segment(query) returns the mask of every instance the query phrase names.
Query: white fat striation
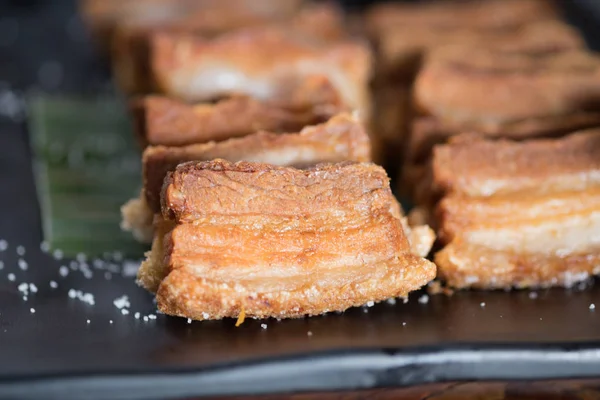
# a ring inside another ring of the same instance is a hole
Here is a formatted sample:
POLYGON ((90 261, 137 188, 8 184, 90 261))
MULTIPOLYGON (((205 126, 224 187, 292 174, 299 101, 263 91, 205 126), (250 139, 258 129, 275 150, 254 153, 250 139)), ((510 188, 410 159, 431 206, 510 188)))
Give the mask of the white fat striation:
POLYGON ((479 245, 496 250, 508 250, 523 253, 553 253, 561 257, 573 254, 582 254, 600 249, 600 209, 590 214, 580 215, 568 215, 542 220, 536 223, 525 223, 505 228, 496 226, 491 229, 477 229, 465 232, 461 234, 469 243, 479 245))

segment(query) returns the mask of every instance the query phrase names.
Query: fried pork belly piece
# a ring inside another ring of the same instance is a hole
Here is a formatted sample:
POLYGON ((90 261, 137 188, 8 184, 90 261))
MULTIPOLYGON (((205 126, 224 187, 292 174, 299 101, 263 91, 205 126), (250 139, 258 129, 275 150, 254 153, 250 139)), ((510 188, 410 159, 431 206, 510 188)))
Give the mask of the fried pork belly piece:
POLYGON ((158 309, 167 314, 202 320, 229 317, 292 318, 338 311, 391 297, 404 296, 434 279, 436 266, 416 254, 410 245, 397 214, 399 208, 390 190, 388 177, 381 167, 366 163, 325 164, 306 170, 245 162, 233 164, 222 160, 181 164, 166 178, 163 194, 163 215, 166 222, 138 276, 141 285, 156 293, 158 309))
POLYGON ((438 48, 454 45, 476 48, 484 47, 505 54, 525 54, 540 55, 586 48, 585 42, 578 31, 565 23, 560 21, 548 20, 517 26, 511 29, 497 30, 478 30, 462 25, 451 28, 438 28, 425 25, 416 26, 412 25, 403 25, 395 27, 384 33, 378 40, 378 73, 388 76, 401 75, 412 77, 419 66, 424 55, 438 48))
POLYGON ((445 247, 434 256, 441 276, 450 286, 484 288, 569 286, 600 272, 600 129, 593 129, 576 133, 561 139, 542 139, 523 142, 497 141, 458 137, 454 142, 434 148, 432 166, 433 186, 442 196, 436 210, 439 237, 445 247))
POLYGON ((271 21, 290 18, 299 11, 302 0, 144 0, 125 1, 121 0, 79 0, 79 9, 84 21, 90 28, 93 38, 101 45, 103 50, 108 51, 117 31, 123 27, 148 26, 185 27, 193 22, 194 26, 207 34, 216 34, 242 26, 247 26, 251 24, 262 24, 271 21))
POLYGON ((520 123, 530 123, 535 119, 563 117, 579 113, 600 113, 600 57, 586 51, 573 51, 541 55, 523 54, 509 54, 481 49, 470 49, 460 46, 442 49, 432 53, 417 78, 415 86, 415 96, 418 107, 426 114, 434 116, 441 121, 490 134, 501 132, 506 125, 510 127, 520 123))
POLYGON ((304 128, 298 133, 277 134, 263 131, 241 138, 232 139, 220 142, 211 142, 180 147, 150 146, 143 153, 143 172, 144 188, 140 198, 129 201, 122 209, 123 220, 122 229, 133 232, 136 238, 144 242, 151 242, 153 230, 152 223, 154 214, 160 212, 160 193, 164 179, 168 172, 175 170, 178 164, 189 161, 207 161, 217 158, 226 159, 233 162, 240 161, 253 161, 285 166, 305 167, 325 162, 356 161, 370 161, 370 146, 369 139, 361 122, 354 116, 347 114, 339 114, 325 123, 304 128))
MULTIPOLYGON (((346 41, 329 44, 318 43, 281 29, 261 28, 233 32, 213 39, 208 39, 187 35, 162 33, 151 36, 152 57, 151 62, 152 73, 159 92, 190 102, 206 101, 238 95, 244 95, 263 101, 287 101, 290 91, 289 87, 300 88, 305 85, 312 88, 315 77, 325 77, 342 99, 343 104, 352 110, 359 110, 364 118, 368 117, 369 106, 368 85, 371 69, 371 52, 364 42, 346 41)), ((313 89, 321 90, 319 85, 313 89)))
POLYGON ((246 1, 235 13, 230 10, 238 5, 231 1, 215 2, 199 6, 194 10, 184 10, 182 15, 165 15, 164 18, 154 19, 134 18, 121 22, 115 30, 111 48, 112 64, 119 87, 127 94, 149 93, 154 89, 151 78, 150 61, 151 57, 149 40, 152 35, 161 32, 197 35, 208 39, 235 30, 252 27, 259 29, 266 27, 274 29, 284 29, 297 35, 318 42, 329 43, 341 40, 345 37, 344 20, 341 10, 331 4, 309 4, 291 14, 286 6, 279 12, 276 6, 273 13, 251 7, 251 2, 246 1))
POLYGON ((542 0, 470 0, 466 1, 437 1, 413 4, 404 4, 396 2, 383 3, 375 5, 367 12, 365 20, 366 30, 372 35, 376 35, 381 32, 389 31, 403 26, 430 27, 434 29, 447 29, 464 28, 483 31, 488 30, 509 30, 533 22, 555 19, 560 17, 559 13, 552 1, 542 0))
POLYGON ((133 110, 136 132, 143 146, 154 145, 180 146, 211 141, 219 141, 244 136, 262 130, 274 132, 286 132, 297 131, 306 126, 324 122, 336 114, 345 110, 336 92, 326 79, 316 76, 310 84, 297 88, 290 87, 289 97, 286 103, 262 101, 245 96, 238 96, 221 100, 214 104, 202 103, 192 105, 162 96, 147 96, 133 102, 133 110))

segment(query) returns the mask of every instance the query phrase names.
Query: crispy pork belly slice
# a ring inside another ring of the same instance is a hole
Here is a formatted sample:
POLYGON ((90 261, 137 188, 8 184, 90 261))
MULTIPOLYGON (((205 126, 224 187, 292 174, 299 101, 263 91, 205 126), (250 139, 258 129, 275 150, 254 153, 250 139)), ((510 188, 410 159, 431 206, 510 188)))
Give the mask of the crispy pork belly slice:
POLYGON ((327 80, 316 77, 310 85, 300 88, 298 93, 290 92, 290 104, 260 101, 249 97, 241 96, 224 99, 214 104, 203 103, 192 105, 165 97, 157 96, 148 96, 133 102, 132 106, 136 132, 143 145, 156 145, 177 146, 223 140, 247 135, 262 130, 274 132, 288 132, 297 131, 306 126, 325 122, 334 115, 344 110, 337 95, 327 80), (309 94, 311 98, 301 98, 303 93, 309 94))
POLYGON ((436 209, 437 227, 441 243, 446 246, 434 257, 441 275, 451 286, 462 287, 492 288, 563 285, 567 286, 600 272, 600 130, 588 130, 560 139, 533 140, 519 143, 515 142, 482 140, 466 141, 460 138, 454 143, 437 147, 434 151, 432 172, 433 188, 443 196, 436 209))
POLYGON ((154 214, 160 212, 160 194, 164 179, 168 172, 175 170, 178 164, 190 161, 206 161, 218 158, 226 159, 233 162, 244 160, 262 162, 278 165, 304 167, 326 162, 355 161, 370 161, 370 150, 369 139, 358 119, 348 114, 339 114, 323 124, 307 127, 298 133, 278 134, 266 132, 260 132, 241 138, 180 147, 150 146, 142 154, 144 187, 140 199, 132 199, 122 207, 122 228, 133 233, 138 240, 150 243, 154 229, 152 223, 154 214))
POLYGON ((459 125, 465 128, 472 127, 501 130, 502 125, 553 117, 564 117, 576 113, 600 114, 600 57, 584 51, 574 51, 542 55, 520 54, 506 54, 488 50, 453 46, 437 50, 430 54, 415 83, 415 100, 420 111, 439 120, 459 125))
POLYGON ((464 140, 458 137, 455 142, 435 148, 432 163, 435 188, 446 193, 453 193, 473 197, 485 197, 509 194, 533 192, 550 194, 567 191, 583 191, 600 186, 600 129, 591 129, 572 134, 562 139, 544 139, 521 142, 481 140, 464 140))
POLYGON ((140 283, 151 290, 155 288, 158 308, 168 314, 201 320, 240 316, 289 318, 320 314, 397 296, 404 296, 435 278, 435 265, 415 254, 398 218, 399 207, 389 188, 389 179, 382 168, 366 163, 325 164, 305 170, 249 162, 231 163, 222 160, 181 165, 166 179, 163 198, 163 215, 177 225, 170 232, 160 235, 138 275, 140 283))
POLYGON ((371 66, 371 53, 364 42, 348 41, 325 44, 312 41, 282 29, 267 28, 231 32, 213 39, 207 39, 188 35, 164 33, 153 35, 151 39, 152 58, 151 63, 152 72, 159 92, 191 102, 204 101, 236 95, 246 95, 262 101, 285 101, 289 95, 289 86, 299 88, 312 82, 315 76, 325 77, 335 89, 345 106, 353 110, 359 110, 364 118, 368 118, 369 108, 368 84, 371 66))
POLYGON ((133 26, 154 26, 183 27, 192 24, 198 29, 202 28, 203 32, 214 34, 250 24, 265 23, 273 20, 288 19, 297 13, 301 6, 302 0, 221 0, 217 1, 209 0, 137 0, 133 1, 111 0, 83 0, 78 2, 81 15, 86 23, 90 28, 93 38, 102 45, 102 50, 108 50, 116 32, 125 27, 126 29, 133 26))
POLYGON ((487 30, 494 31, 509 30, 532 22, 559 19, 559 14, 557 9, 551 1, 541 0, 490 0, 486 1, 470 0, 461 2, 451 1, 438 1, 413 4, 406 4, 390 2, 375 5, 367 12, 365 20, 367 31, 373 36, 377 36, 384 32, 405 26, 418 27, 428 27, 432 29, 453 29, 462 28, 483 31, 487 30))
POLYGON ((305 167, 326 162, 357 161, 361 162, 370 161, 369 139, 361 123, 349 114, 339 114, 323 124, 307 127, 298 133, 278 134, 266 132, 260 132, 241 138, 224 141, 178 147, 150 146, 143 153, 144 177, 144 191, 148 203, 155 212, 160 212, 160 192, 167 173, 174 170, 179 164, 190 161, 207 161, 218 158, 225 159, 233 162, 242 161, 260 162, 283 166, 305 167))
POLYGON ((577 30, 560 21, 549 20, 518 26, 513 29, 497 30, 479 30, 461 25, 453 28, 438 28, 427 25, 400 25, 382 33, 378 41, 378 73, 390 76, 409 76, 415 73, 424 54, 434 49, 456 44, 476 48, 485 47, 503 54, 529 54, 536 55, 560 52, 585 48, 585 42, 577 30))
POLYGON ((121 22, 115 30, 111 48, 113 68, 119 87, 127 94, 149 93, 154 89, 150 73, 150 60, 149 37, 158 32, 185 33, 209 38, 231 31, 243 28, 256 27, 284 28, 288 31, 318 42, 328 43, 340 40, 346 36, 342 12, 331 4, 314 4, 306 5, 293 14, 293 3, 280 9, 273 7, 273 13, 268 10, 254 9, 251 2, 245 1, 239 6, 240 0, 229 0, 229 1, 198 4, 193 10, 178 9, 179 13, 165 15, 161 18, 150 19, 132 18, 121 22), (239 8, 232 12, 233 7, 239 8))

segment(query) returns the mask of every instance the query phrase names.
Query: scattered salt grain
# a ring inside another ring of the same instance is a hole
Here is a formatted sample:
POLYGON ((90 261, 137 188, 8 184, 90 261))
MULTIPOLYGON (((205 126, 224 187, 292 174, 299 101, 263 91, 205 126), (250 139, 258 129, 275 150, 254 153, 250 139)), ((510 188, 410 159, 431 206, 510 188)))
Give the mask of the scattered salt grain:
POLYGON ((144 316, 143 319, 144 322, 148 322, 148 317, 146 316, 144 316))
POLYGON ((386 300, 387 303, 391 305, 395 305, 396 303, 396 299, 394 298, 390 298, 386 300))
POLYGON ((151 320, 155 320, 157 319, 156 315, 152 314, 148 315, 148 318, 151 320))
POLYGON ((261 328, 263 329, 267 329, 267 324, 263 324, 265 323, 261 324, 261 328))
POLYGON ((40 244, 40 250, 45 253, 46 253, 50 250, 50 246, 48 242, 46 241, 42 241, 40 244))
POLYGON ((114 300, 113 303, 118 309, 129 308, 130 306, 130 304, 129 299, 127 295, 124 295, 114 300))
POLYGON ((76 256, 76 260, 81 263, 85 262, 87 260, 87 256, 83 253, 78 253, 76 256))
POLYGON ((9 273, 7 276, 8 280, 11 281, 15 281, 16 279, 16 277, 14 273, 9 273))
POLYGON ((481 306, 482 308, 486 306, 486 303, 485 302, 481 302, 480 304, 480 308, 481 306))
POLYGON ((79 290, 71 289, 69 289, 68 293, 68 297, 72 299, 77 299, 92 306, 95 305, 95 300, 93 294, 89 293, 85 293, 79 290))
POLYGON ((364 307, 363 306, 363 311, 364 313, 368 313, 369 312, 368 308, 364 307))
POLYGON ((409 302, 409 298, 408 297, 404 297, 403 300, 403 304, 407 304, 409 302))
POLYGON ((595 310, 595 305, 593 302, 591 305, 590 303, 589 309, 591 310, 595 310))
POLYGON ((140 266, 139 262, 125 261, 123 265, 122 271, 122 275, 125 277, 132 277, 136 276, 140 266))
POLYGON ((210 317, 210 315, 208 313, 204 312, 202 314, 202 318, 205 319, 209 319, 210 317))
POLYGON ((528 296, 531 299, 536 299, 538 297, 538 293, 536 292, 530 292, 528 296))
POLYGON ((191 324, 192 323, 192 319, 190 318, 188 318, 187 321, 188 324, 191 324))
POLYGON ((90 324, 91 321, 88 319, 86 321, 87 324, 90 324))
POLYGON ((427 304, 429 301, 429 296, 425 294, 418 299, 418 302, 421 304, 427 304))
POLYGON ((26 271, 28 269, 28 265, 26 261, 22 259, 18 259, 18 265, 21 270, 26 271))
POLYGON ((406 326, 406 322, 402 322, 402 326, 406 326))
POLYGON ((19 256, 23 256, 24 255, 26 251, 25 252, 25 247, 20 245, 18 246, 17 247, 16 251, 19 256))
POLYGON ((73 260, 69 264, 70 269, 73 271, 79 270, 78 269, 79 266, 77 262, 73 260))
POLYGON ((308 331, 307 334, 308 336, 312 336, 313 335, 311 331, 308 331))
POLYGON ((36 293, 38 292, 38 288, 37 287, 34 283, 30 283, 29 286, 29 291, 33 292, 31 293, 36 293))
POLYGON ((0 239, 0 251, 4 251, 7 250, 8 246, 8 242, 6 240, 2 239, 1 241, 0 239))
POLYGON ((68 276, 69 272, 68 268, 66 266, 62 265, 59 269, 59 274, 61 277, 65 277, 68 276))
POLYGON ((140 313, 138 312, 137 311, 134 315, 135 318, 138 319, 140 318, 140 313))
POLYGON ((56 289, 58 286, 57 282, 56 282, 52 280, 52 281, 49 282, 49 284, 52 289, 56 289))
POLYGON ((373 302, 375 301, 369 301, 366 303, 367 307, 373 307, 375 303, 373 302))
POLYGON ((109 323, 112 324, 113 324, 113 320, 109 320, 109 323))
POLYGON ((25 294, 27 294, 29 289, 29 285, 28 284, 23 282, 24 283, 19 284, 17 288, 19 291, 25 294))
POLYGON ((125 308, 123 308, 122 307, 121 312, 123 315, 127 315, 129 314, 129 310, 125 308))
POLYGON ((31 314, 35 313, 35 309, 34 308, 30 308, 30 313, 33 313, 31 314))
POLYGON ((63 254, 62 250, 58 249, 56 249, 53 253, 53 257, 57 260, 61 260, 63 258, 63 254))

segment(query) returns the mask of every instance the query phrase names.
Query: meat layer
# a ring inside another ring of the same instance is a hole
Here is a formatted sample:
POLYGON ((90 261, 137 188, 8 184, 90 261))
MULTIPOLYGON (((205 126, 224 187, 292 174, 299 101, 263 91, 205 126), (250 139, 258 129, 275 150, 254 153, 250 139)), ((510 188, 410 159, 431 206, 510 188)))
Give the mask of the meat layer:
POLYGON ((157 282, 157 305, 165 313, 201 320, 240 316, 288 318, 336 311, 395 296, 403 296, 435 277, 435 265, 415 254, 403 229, 398 206, 390 190, 386 174, 380 167, 362 163, 327 164, 304 170, 244 162, 232 164, 223 160, 181 165, 166 179, 162 214, 174 218, 175 227, 166 234, 159 234, 153 252, 142 266, 139 277, 142 285, 152 290, 157 282))
POLYGON ((433 152, 432 171, 433 189, 441 199, 435 211, 440 241, 445 247, 435 255, 435 260, 440 269, 440 276, 452 286, 485 288, 530 287, 559 285, 568 286, 600 272, 600 130, 594 129, 573 134, 561 139, 534 140, 520 143, 516 142, 458 138, 452 143, 437 147, 433 152))

